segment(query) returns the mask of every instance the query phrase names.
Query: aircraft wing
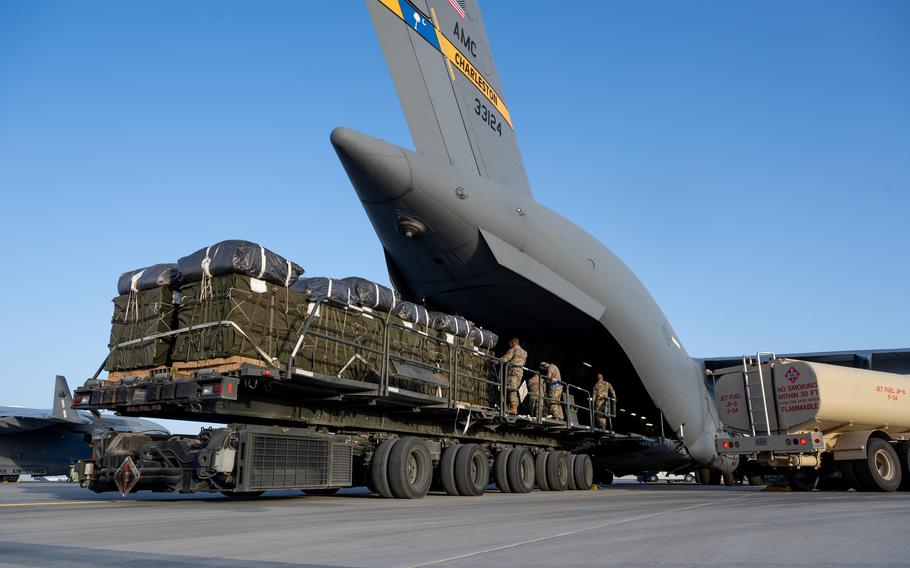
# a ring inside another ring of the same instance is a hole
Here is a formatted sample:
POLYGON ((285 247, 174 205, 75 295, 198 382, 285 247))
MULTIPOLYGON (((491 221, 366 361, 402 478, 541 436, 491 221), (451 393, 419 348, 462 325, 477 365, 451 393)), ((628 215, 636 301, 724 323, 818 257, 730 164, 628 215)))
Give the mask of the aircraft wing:
POLYGON ((51 410, 34 409, 14 407, 0 407, 0 434, 11 433, 38 429, 54 425, 79 423, 80 424, 88 424, 91 420, 78 414, 64 418, 53 416, 51 410))
MULTIPOLYGON (((865 350, 778 354, 779 357, 858 368, 901 374, 910 374, 910 348, 898 349, 865 350)), ((742 356, 703 359, 706 370, 713 370, 740 365, 742 364, 742 356)))
POLYGON ((512 118, 507 107, 487 36, 476 0, 365 0, 379 39, 417 151, 466 171, 498 182, 518 192, 530 195, 530 187, 518 146, 512 118))

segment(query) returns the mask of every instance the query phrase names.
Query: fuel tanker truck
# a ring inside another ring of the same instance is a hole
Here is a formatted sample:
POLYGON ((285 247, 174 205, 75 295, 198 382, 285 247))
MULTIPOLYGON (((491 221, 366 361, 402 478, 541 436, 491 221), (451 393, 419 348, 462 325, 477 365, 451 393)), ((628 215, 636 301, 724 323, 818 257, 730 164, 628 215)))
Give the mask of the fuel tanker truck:
POLYGON ((858 491, 884 491, 907 490, 910 484, 910 376, 777 357, 770 353, 761 353, 754 357, 744 357, 741 366, 719 369, 713 372, 715 391, 720 419, 733 435, 716 439, 718 454, 741 456, 750 475, 761 475, 770 483, 787 483, 793 490, 830 489, 854 489, 858 491))

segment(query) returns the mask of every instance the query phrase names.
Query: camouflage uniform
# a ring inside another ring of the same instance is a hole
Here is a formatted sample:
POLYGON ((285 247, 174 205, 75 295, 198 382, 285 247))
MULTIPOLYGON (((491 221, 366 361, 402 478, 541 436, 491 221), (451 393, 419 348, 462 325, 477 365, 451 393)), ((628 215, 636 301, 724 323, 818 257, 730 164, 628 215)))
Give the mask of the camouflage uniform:
POLYGON ((554 418, 558 420, 564 420, 564 414, 562 409, 561 398, 564 386, 561 380, 561 375, 560 371, 556 365, 551 363, 547 370, 547 375, 549 379, 548 386, 548 396, 551 400, 549 401, 549 414, 554 418))
MULTIPOLYGON (((600 377, 594 385, 593 390, 595 412, 609 413, 611 409, 607 407, 610 398, 616 401, 616 394, 614 389, 611 384, 600 377)), ((597 421, 598 427, 605 430, 607 426, 607 417, 604 415, 597 415, 597 421)))
POLYGON ((504 365, 509 363, 507 379, 508 390, 509 412, 515 414, 517 411, 520 400, 518 392, 523 376, 523 371, 522 367, 526 364, 528 353, 518 345, 515 345, 506 352, 501 359, 504 365))
POLYGON ((531 417, 537 418, 540 407, 542 392, 543 392, 541 375, 535 373, 527 380, 528 390, 528 397, 530 404, 531 417))

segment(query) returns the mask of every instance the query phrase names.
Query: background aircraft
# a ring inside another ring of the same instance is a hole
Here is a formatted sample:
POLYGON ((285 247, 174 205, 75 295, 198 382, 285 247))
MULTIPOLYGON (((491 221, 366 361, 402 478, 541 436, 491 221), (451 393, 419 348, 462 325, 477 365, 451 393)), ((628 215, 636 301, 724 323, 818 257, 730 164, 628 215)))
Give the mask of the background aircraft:
POLYGON ((109 430, 128 432, 148 432, 169 434, 165 428, 149 420, 93 414, 72 409, 71 392, 64 377, 56 376, 52 410, 44 410, 0 406, 0 481, 16 481, 21 474, 42 475, 68 475, 73 464, 80 459, 89 458, 91 454, 90 441, 94 433, 109 430))

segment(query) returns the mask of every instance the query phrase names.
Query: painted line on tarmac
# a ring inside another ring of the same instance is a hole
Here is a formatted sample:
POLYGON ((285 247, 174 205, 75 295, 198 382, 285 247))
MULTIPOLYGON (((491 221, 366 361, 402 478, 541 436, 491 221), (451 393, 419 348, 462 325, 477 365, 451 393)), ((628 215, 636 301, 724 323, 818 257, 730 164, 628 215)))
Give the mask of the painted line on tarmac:
POLYGON ((543 537, 476 551, 460 555, 423 563, 412 565, 408 568, 419 568, 436 565, 499 551, 515 548, 521 546, 598 530, 612 526, 668 515, 726 502, 744 499, 752 496, 757 493, 751 493, 746 495, 714 501, 653 513, 603 523, 595 526, 549 535, 543 537))
POLYGON ((41 502, 8 503, 4 504, 0 504, 0 507, 20 507, 43 506, 68 505, 87 504, 101 504, 114 503, 118 501, 81 500, 83 501, 63 501, 41 502))

